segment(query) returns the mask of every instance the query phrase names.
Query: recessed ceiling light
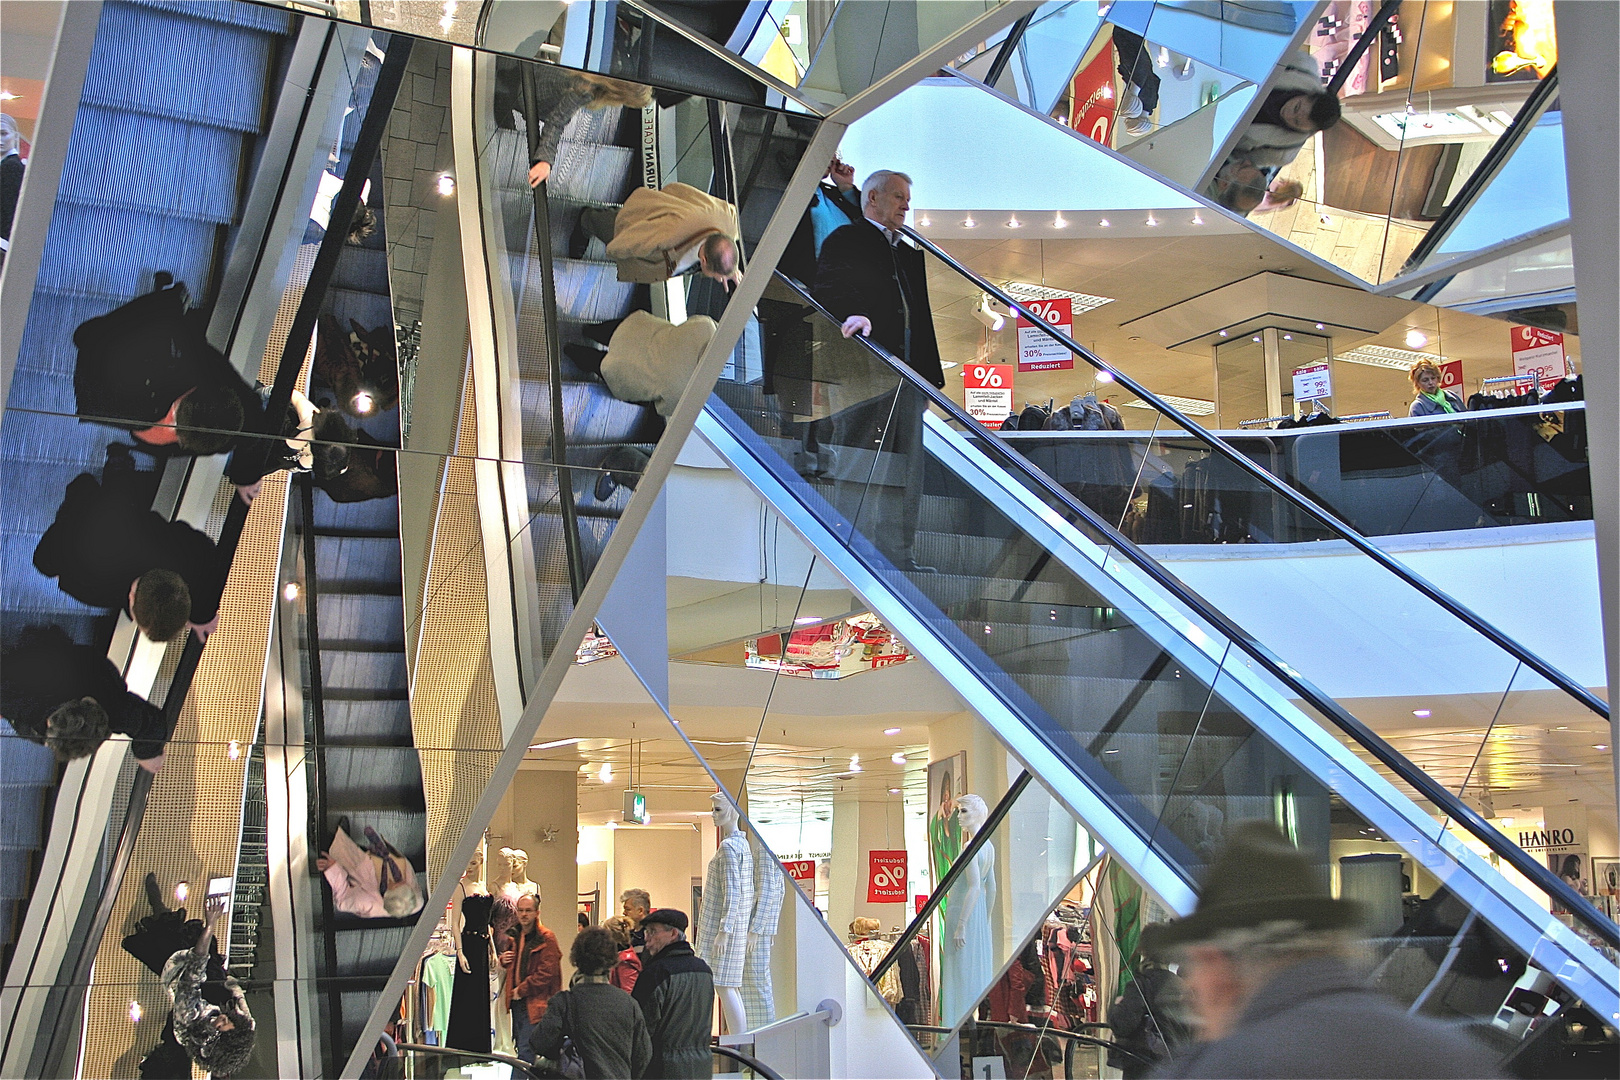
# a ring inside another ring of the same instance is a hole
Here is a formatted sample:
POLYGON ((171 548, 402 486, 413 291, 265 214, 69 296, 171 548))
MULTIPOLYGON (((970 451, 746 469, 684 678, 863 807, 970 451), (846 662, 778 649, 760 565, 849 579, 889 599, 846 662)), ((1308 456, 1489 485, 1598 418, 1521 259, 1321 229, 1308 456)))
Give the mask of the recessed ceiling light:
POLYGON ((1500 819, 1502 826, 1511 828, 1514 823, 1514 818, 1510 817, 1505 817, 1500 819))
POLYGON ((1426 708, 1412 710, 1412 715, 1421 718, 1428 718, 1431 714, 1431 710, 1426 708))
POLYGON ((1200 226, 1204 224, 1204 222, 1200 214, 1195 212, 1191 220, 1191 224, 1195 226, 1200 226))
POLYGON ((601 767, 598 773, 598 777, 601 783, 606 784, 611 782, 613 778, 613 771, 610 763, 605 762, 601 767))
POLYGON ((965 228, 977 228, 978 223, 970 216, 962 220, 962 226, 965 228))
POLYGON ((1428 336, 1420 330, 1414 328, 1408 330, 1405 336, 1405 342, 1408 347, 1414 349, 1419 349, 1428 343, 1428 336))
POLYGON ((1593 744, 1593 749, 1601 751, 1605 751, 1609 749, 1608 744, 1593 744))
POLYGON ((1219 331, 1219 336, 1224 338, 1229 336, 1226 330, 1219 331))
POLYGON ((900 734, 902 729, 898 727, 885 728, 883 734, 887 736, 895 736, 900 734))
POLYGON ((1258 335, 1252 337, 1251 341, 1258 343, 1262 341, 1262 337, 1258 335))
POLYGON ((930 218, 925 214, 919 218, 918 224, 922 227, 928 227, 932 224, 930 218))
POLYGON ((1052 222, 1052 227, 1060 229, 1068 227, 1068 221, 1058 212, 1052 222))
POLYGON ((1019 221, 1015 215, 1010 217, 1006 223, 1006 227, 1015 229, 1023 227, 1023 223, 1019 221))
POLYGON ((455 190, 455 182, 453 176, 447 173, 441 175, 437 181, 437 187, 438 193, 442 196, 447 197, 453 194, 455 190))
POLYGON ((849 766, 849 771, 853 773, 862 771, 858 754, 851 755, 849 766))
POLYGON ((1314 325, 1316 329, 1321 330, 1325 329, 1324 323, 1318 322, 1314 325))
POLYGON ((891 757, 891 761, 895 764, 900 765, 906 764, 907 759, 905 753, 896 751, 891 757))

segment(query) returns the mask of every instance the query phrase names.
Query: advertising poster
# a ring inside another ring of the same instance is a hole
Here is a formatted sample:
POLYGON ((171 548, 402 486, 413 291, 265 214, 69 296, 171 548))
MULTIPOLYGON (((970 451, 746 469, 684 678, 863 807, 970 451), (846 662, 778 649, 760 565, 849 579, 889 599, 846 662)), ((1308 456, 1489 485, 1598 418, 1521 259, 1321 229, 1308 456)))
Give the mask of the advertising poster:
POLYGON ((868 903, 904 903, 907 898, 907 853, 905 849, 873 850, 869 851, 868 903))
POLYGON ((1467 397, 1463 388, 1463 362, 1459 360, 1453 360, 1440 365, 1441 375, 1441 388, 1456 394, 1461 399, 1466 401, 1467 397))
POLYGON ((1565 351, 1563 334, 1531 326, 1513 325, 1510 331, 1514 375, 1537 375, 1543 390, 1550 388, 1568 374, 1568 363, 1565 351))
POLYGON ((782 865, 790 877, 813 904, 814 898, 817 867, 815 859, 791 859, 782 861, 782 865))
POLYGON ((963 367, 965 409, 971 417, 987 428, 998 429, 1012 410, 1014 369, 1012 365, 970 363, 963 367))
POLYGON ((1071 84, 1069 128, 1105 146, 1111 146, 1111 135, 1115 118, 1116 102, 1114 91, 1115 50, 1110 43, 1102 49, 1096 57, 1077 72, 1071 84))
POLYGON ((930 763, 928 767, 928 798, 929 802, 928 841, 930 865, 930 889, 937 887, 963 848, 962 830, 957 815, 957 798, 966 793, 966 751, 961 751, 946 758, 930 763))
MULTIPOLYGON (((1074 355, 1064 346, 1040 330, 1036 324, 1019 314, 1017 318, 1019 349, 1018 370, 1024 372, 1067 369, 1074 368, 1074 355)), ((1066 296, 1054 299, 1029 301, 1024 306, 1052 327, 1072 339, 1073 335, 1073 301, 1066 296)))

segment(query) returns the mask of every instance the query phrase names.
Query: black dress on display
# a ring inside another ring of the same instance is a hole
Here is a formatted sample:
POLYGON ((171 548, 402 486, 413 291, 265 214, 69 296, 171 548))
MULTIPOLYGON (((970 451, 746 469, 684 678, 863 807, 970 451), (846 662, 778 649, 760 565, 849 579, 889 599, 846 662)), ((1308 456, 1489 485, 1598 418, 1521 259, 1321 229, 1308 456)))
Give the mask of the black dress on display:
POLYGON ((458 962, 455 968, 453 989, 445 1042, 448 1047, 479 1053, 490 1053, 492 1020, 489 965, 490 943, 490 917, 494 901, 489 894, 471 894, 463 897, 461 910, 463 921, 461 946, 470 970, 464 972, 458 962))

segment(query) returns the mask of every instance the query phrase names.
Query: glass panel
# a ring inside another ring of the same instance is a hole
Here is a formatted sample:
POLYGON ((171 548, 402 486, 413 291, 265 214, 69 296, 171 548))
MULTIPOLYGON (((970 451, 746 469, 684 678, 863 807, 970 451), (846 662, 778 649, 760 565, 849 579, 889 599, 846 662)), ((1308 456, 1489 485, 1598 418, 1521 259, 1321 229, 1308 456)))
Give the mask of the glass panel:
POLYGON ((958 32, 983 15, 999 6, 997 0, 946 0, 925 4, 886 0, 882 2, 839 3, 800 88, 814 99, 833 106, 842 103, 958 32))

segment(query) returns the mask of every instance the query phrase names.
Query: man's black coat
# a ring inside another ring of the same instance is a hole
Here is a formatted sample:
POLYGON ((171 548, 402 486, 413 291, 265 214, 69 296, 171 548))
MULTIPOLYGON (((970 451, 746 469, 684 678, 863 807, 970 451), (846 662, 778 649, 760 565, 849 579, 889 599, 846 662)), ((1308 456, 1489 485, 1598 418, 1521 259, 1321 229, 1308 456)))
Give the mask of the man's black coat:
POLYGON ((107 656, 89 647, 76 644, 57 626, 25 629, 18 645, 4 656, 4 679, 0 681, 0 712, 23 737, 42 745, 46 739, 48 718, 61 704, 92 696, 107 713, 111 732, 130 735, 134 757, 145 760, 161 755, 169 733, 161 710, 127 690, 124 680, 107 656))
POLYGON ((818 264, 813 296, 840 321, 857 314, 866 316, 872 323, 871 340, 903 360, 933 386, 944 387, 944 377, 928 299, 925 254, 905 239, 891 246, 884 230, 865 220, 836 229, 824 242, 818 264))

